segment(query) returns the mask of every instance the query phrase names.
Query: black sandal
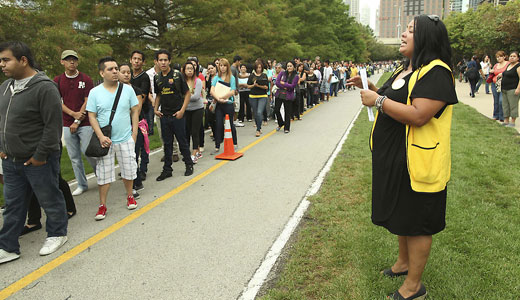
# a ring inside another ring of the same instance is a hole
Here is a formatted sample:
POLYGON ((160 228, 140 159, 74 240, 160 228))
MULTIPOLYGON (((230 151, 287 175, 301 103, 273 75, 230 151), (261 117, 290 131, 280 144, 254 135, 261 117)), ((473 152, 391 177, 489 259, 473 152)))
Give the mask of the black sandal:
POLYGON ((396 272, 398 273, 393 272, 391 268, 381 271, 383 272, 381 273, 385 276, 390 278, 394 278, 406 275, 408 274, 408 270, 401 272, 396 272))
POLYGON ((425 286, 421 283, 420 289, 413 295, 407 298, 405 298, 397 291, 387 297, 387 299, 394 300, 423 300, 425 299, 427 294, 425 286))
POLYGON ((20 235, 24 235, 37 230, 41 229, 42 227, 41 223, 39 223, 32 227, 27 227, 29 226, 25 225, 20 235))

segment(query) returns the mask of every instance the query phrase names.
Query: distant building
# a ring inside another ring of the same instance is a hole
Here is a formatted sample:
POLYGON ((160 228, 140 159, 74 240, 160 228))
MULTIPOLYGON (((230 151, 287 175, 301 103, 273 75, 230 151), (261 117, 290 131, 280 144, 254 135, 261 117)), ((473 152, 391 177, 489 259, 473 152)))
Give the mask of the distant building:
POLYGON ((380 11, 378 8, 376 11, 375 26, 375 28, 374 33, 375 37, 379 37, 380 35, 380 21, 379 19, 380 11))
POLYGON ((349 16, 353 17, 357 22, 360 22, 360 13, 359 0, 343 0, 345 4, 347 4, 349 7, 349 16))
POLYGON ((401 34, 413 17, 422 14, 433 14, 443 18, 447 15, 450 10, 450 0, 380 0, 379 27, 379 37, 388 39, 389 38, 394 39, 399 40, 401 34))
POLYGON ((495 6, 500 5, 504 5, 511 0, 480 0, 478 1, 477 1, 479 5, 485 3, 493 3, 495 6))
POLYGON ((370 7, 365 6, 365 7, 362 8, 360 14, 360 20, 359 22, 364 25, 369 26, 370 24, 370 7))
POLYGON ((463 0, 451 0, 450 7, 450 11, 457 12, 462 12, 463 10, 463 0))

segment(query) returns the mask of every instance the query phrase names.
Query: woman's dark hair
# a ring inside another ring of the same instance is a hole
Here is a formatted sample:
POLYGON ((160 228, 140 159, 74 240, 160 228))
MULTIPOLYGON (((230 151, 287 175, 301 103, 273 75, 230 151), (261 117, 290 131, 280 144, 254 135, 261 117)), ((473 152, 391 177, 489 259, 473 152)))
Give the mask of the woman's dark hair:
POLYGON ((411 61, 413 70, 415 70, 422 66, 427 64, 436 59, 439 59, 451 67, 451 61, 452 53, 447 30, 443 22, 437 16, 421 15, 414 18, 414 51, 411 61))
POLYGON ((0 44, 0 52, 2 52, 6 50, 10 50, 15 58, 19 61, 20 61, 22 57, 26 57, 27 60, 30 67, 34 69, 36 64, 35 65, 35 60, 33 55, 30 49, 25 43, 17 41, 11 41, 9 42, 5 42, 0 44))
POLYGON ((264 64, 262 62, 258 61, 257 60, 254 64, 253 70, 256 72, 257 72, 257 69, 259 65, 262 67, 261 73, 263 72, 265 68, 264 69, 264 64))
POLYGON ((190 65, 191 66, 194 68, 193 78, 196 79, 198 77, 196 73, 196 72, 195 68, 196 69, 193 65, 191 61, 187 61, 182 67, 182 74, 183 74, 185 79, 189 79, 188 78, 186 74, 186 66, 190 65))
POLYGON ((287 82, 291 82, 295 79, 294 78, 298 73, 294 62, 293 61, 289 61, 286 63, 286 67, 284 72, 286 73, 286 78, 287 82), (289 73, 287 70, 287 64, 289 64, 290 62, 293 66, 293 72, 289 73))
POLYGON ((512 51, 512 53, 511 51, 509 55, 513 54, 514 53, 518 56, 519 56, 519 52, 517 51, 512 51))
POLYGON ((194 62, 197 65, 195 66, 194 67, 194 74, 197 78, 199 75, 199 65, 198 60, 199 59, 191 57, 193 58, 188 58, 187 62, 190 63, 194 62))
POLYGON ((133 73, 132 70, 132 68, 130 64, 125 62, 126 63, 123 63, 119 65, 119 69, 121 69, 121 67, 126 66, 128 66, 131 72, 132 73, 133 73))

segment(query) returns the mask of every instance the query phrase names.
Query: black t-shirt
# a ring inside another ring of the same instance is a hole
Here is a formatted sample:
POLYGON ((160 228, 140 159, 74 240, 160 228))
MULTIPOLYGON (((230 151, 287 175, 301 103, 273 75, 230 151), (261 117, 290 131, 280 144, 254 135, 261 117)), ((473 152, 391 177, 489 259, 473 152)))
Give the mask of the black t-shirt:
MULTIPOLYGON (((258 77, 253 71, 249 76, 247 84, 249 85, 253 85, 255 81, 259 85, 268 86, 269 84, 267 75, 265 73, 261 73, 258 77)), ((267 89, 263 89, 259 87, 253 87, 250 91, 250 95, 266 95, 267 93, 267 89)))
POLYGON ((509 70, 504 71, 502 74, 503 77, 501 86, 502 90, 514 90, 517 88, 519 81, 519 77, 517 71, 517 70, 520 65, 518 63, 509 70))
MULTIPOLYGON (((145 97, 145 95, 143 91, 138 87, 132 84, 132 87, 137 97, 141 96, 144 97, 145 97)), ((141 109, 139 116, 139 120, 143 119, 144 117, 143 109, 141 109)))
POLYGON ((133 75, 130 81, 131 85, 138 87, 144 96, 145 101, 144 102, 141 111, 148 112, 151 106, 151 102, 147 101, 148 94, 149 94, 151 89, 151 85, 150 80, 148 74, 144 71, 134 77, 133 75))
POLYGON ((177 70, 171 69, 167 75, 163 76, 162 72, 155 76, 154 84, 154 88, 156 92, 160 99, 161 112, 166 115, 172 115, 181 109, 183 105, 184 101, 185 94, 189 92, 189 88, 184 78, 181 73, 177 70))

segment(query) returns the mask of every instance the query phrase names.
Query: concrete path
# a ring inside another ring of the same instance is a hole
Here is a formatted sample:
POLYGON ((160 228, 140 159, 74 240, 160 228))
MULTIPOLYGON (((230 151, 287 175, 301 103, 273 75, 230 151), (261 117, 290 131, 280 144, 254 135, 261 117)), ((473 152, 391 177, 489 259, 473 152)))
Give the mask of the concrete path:
MULTIPOLYGON (((475 95, 475 98, 470 97, 470 88, 469 83, 466 83, 457 81, 456 86, 457 95, 460 102, 473 107, 479 112, 485 116, 491 119, 493 118, 493 112, 494 104, 493 95, 485 93, 485 86, 483 82, 479 89, 479 93, 475 95)), ((520 127, 519 122, 516 122, 515 130, 520 131, 520 127)), ((489 88, 491 93, 491 85, 489 88)))
POLYGON ((326 162, 360 107, 359 90, 339 94, 329 102, 318 106, 304 115, 303 120, 292 122, 290 135, 274 131, 276 124, 272 121, 263 129, 264 135, 260 138, 254 137, 255 129, 252 122, 238 129, 238 146, 247 148, 243 157, 236 161, 223 163, 209 155, 214 146, 207 134, 204 156, 195 167, 195 174, 190 177, 183 176, 184 168, 181 162, 174 163, 174 176, 161 182, 154 181, 161 171, 160 153, 151 157, 148 174, 137 211, 127 211, 122 181, 114 182, 109 194, 107 218, 100 222, 93 221, 99 203, 95 179, 89 181, 90 190, 75 199, 79 214, 69 222, 69 241, 61 250, 47 257, 39 257, 38 252, 46 235, 43 229, 20 238, 22 255, 20 259, 0 266, 0 299, 13 293, 12 299, 237 299, 311 184, 326 162))

